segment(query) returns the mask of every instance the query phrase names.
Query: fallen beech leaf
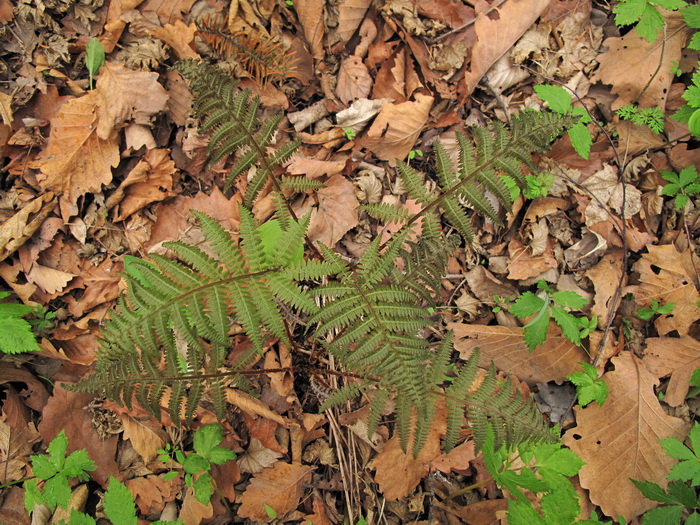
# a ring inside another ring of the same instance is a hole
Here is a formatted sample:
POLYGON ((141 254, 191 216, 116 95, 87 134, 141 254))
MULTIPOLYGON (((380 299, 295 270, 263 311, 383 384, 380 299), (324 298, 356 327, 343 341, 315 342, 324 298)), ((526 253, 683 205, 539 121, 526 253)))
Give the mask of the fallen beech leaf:
POLYGON ((370 94, 372 87, 372 79, 367 68, 359 56, 351 55, 343 60, 339 69, 336 90, 336 94, 340 100, 347 104, 357 99, 365 98, 370 94))
POLYGON ((211 501, 206 505, 199 502, 194 495, 194 490, 192 487, 188 487, 182 505, 181 511, 179 517, 187 525, 199 525, 204 519, 211 518, 214 513, 213 507, 211 501))
POLYGON ((429 113, 434 101, 433 97, 417 93, 414 100, 396 104, 385 102, 381 111, 367 132, 367 136, 362 140, 362 144, 380 159, 388 161, 393 167, 397 159, 404 160, 413 148, 417 138, 427 121, 429 113))
POLYGON ((147 0, 140 6, 140 11, 145 15, 148 13, 155 13, 162 24, 172 24, 182 19, 184 13, 188 13, 196 0, 147 0))
POLYGON ((371 3, 371 0, 346 0, 338 4, 338 25, 334 33, 335 38, 342 42, 348 42, 362 22, 365 16, 365 14, 371 3))
POLYGON ((168 93, 158 81, 158 74, 154 72, 144 72, 131 70, 120 64, 108 62, 102 66, 95 90, 95 96, 98 97, 97 112, 99 119, 97 129, 97 136, 104 140, 111 136, 114 130, 123 127, 130 121, 145 125, 149 124, 153 115, 166 109, 168 93))
POLYGON ((241 471, 242 472, 255 474, 266 468, 270 468, 279 458, 283 456, 282 452, 275 451, 264 446, 258 438, 251 438, 245 454, 241 455, 237 462, 241 471))
POLYGON ((150 475, 143 477, 139 477, 127 480, 124 483, 131 493, 142 514, 148 514, 152 512, 161 512, 167 502, 174 501, 178 494, 183 478, 179 475, 167 481, 162 480, 162 476, 150 475))
POLYGON ((42 172, 36 176, 42 189, 62 194, 60 200, 61 210, 64 220, 78 213, 77 199, 88 192, 99 193, 103 185, 112 181, 112 170, 119 162, 119 144, 115 133, 101 139, 96 132, 96 110, 99 98, 94 90, 83 97, 71 100, 63 104, 56 118, 51 119, 51 131, 48 143, 37 160, 31 165, 42 172))
POLYGON ((32 446, 41 439, 41 437, 32 423, 27 423, 24 428, 16 429, 7 424, 4 420, 0 419, 0 461, 2 465, 0 472, 0 483, 4 484, 21 479, 26 477, 28 473, 29 461, 29 457, 33 452, 32 446))
POLYGON ((303 175, 308 178, 315 179, 324 176, 332 176, 342 172, 346 164, 346 160, 336 160, 327 161, 304 157, 299 155, 296 155, 291 158, 289 163, 286 168, 288 173, 294 175, 303 175))
POLYGON ((311 472, 316 468, 299 464, 292 464, 281 462, 277 462, 274 467, 265 470, 251 478, 250 483, 241 497, 241 505, 238 511, 238 515, 244 518, 248 518, 253 521, 268 521, 269 517, 265 509, 265 505, 271 506, 280 518, 294 510, 299 504, 303 494, 304 486, 311 478, 311 472))
POLYGON ((25 404, 34 410, 38 411, 42 411, 46 405, 49 399, 49 395, 43 383, 30 372, 22 368, 18 368, 6 361, 0 363, 0 384, 13 383, 24 383, 27 388, 20 391, 20 395, 24 400, 25 404))
POLYGON ((567 431, 563 438, 563 443, 574 451, 585 463, 578 475, 582 487, 589 490, 591 502, 600 506, 607 516, 624 516, 628 521, 658 504, 644 498, 629 479, 650 481, 665 487, 670 469, 677 461, 665 454, 658 439, 673 437, 683 441, 690 429, 689 425, 680 419, 667 415, 661 406, 653 389, 659 382, 631 352, 625 352, 611 360, 616 369, 604 375, 609 394, 604 406, 593 403, 584 408, 575 408, 577 426, 567 431))
POLYGON ((0 261, 4 260, 33 236, 57 204, 54 193, 49 192, 23 204, 22 208, 15 214, 0 225, 0 261))
POLYGON ((321 60, 325 55, 323 40, 325 30, 324 23, 324 0, 296 0, 294 7, 303 29, 304 36, 314 59, 321 60))
POLYGON ((157 28, 151 31, 152 36, 161 40, 170 46, 173 50, 178 59, 197 59, 201 57, 192 47, 194 44, 194 38, 197 30, 195 24, 185 25, 182 20, 178 19, 174 24, 167 24, 161 28, 157 28))
POLYGON ((62 291, 67 285, 76 275, 51 268, 34 263, 30 271, 25 274, 28 281, 39 286, 45 293, 52 294, 62 291))
POLYGON ((309 523, 311 523, 314 525, 332 525, 332 521, 328 518, 322 498, 314 493, 312 505, 313 514, 305 515, 304 520, 309 523))
POLYGON ((551 269, 556 269, 558 265, 552 250, 553 240, 549 238, 547 247, 542 255, 533 256, 527 247, 515 238, 513 238, 508 245, 509 260, 508 265, 508 278, 514 280, 523 280, 536 277, 551 269))
POLYGON ((123 435, 123 439, 129 439, 133 447, 143 459, 145 464, 148 464, 156 458, 158 450, 164 447, 168 438, 161 424, 150 418, 144 418, 136 419, 127 414, 118 414, 121 420, 124 428, 123 435))
POLYGON ((511 0, 504 3, 501 8, 494 8, 498 13, 498 18, 494 20, 484 13, 479 13, 476 18, 475 26, 477 41, 471 49, 471 64, 469 70, 465 71, 466 95, 471 95, 483 77, 495 62, 510 49, 513 45, 533 24, 544 11, 549 4, 549 0, 511 0))
POLYGON ((658 377, 671 376, 664 399, 666 403, 672 406, 679 406, 684 403, 689 389, 689 384, 693 371, 700 368, 700 343, 692 337, 684 336, 679 339, 666 337, 658 338, 646 338, 647 346, 645 350, 643 360, 649 370, 658 377))
POLYGON ((90 476, 105 488, 111 475, 121 481, 124 477, 116 462, 118 436, 114 435, 104 439, 97 433, 90 414, 86 408, 95 396, 91 394, 80 394, 67 391, 62 387, 60 383, 56 383, 52 397, 48 401, 42 412, 42 420, 38 428, 45 443, 49 443, 64 429, 68 442, 67 455, 79 449, 86 449, 89 457, 97 466, 97 470, 91 472, 90 476))
MULTIPOLYGON (((591 309, 591 315, 598 316, 599 321, 599 325, 604 325, 609 316, 612 309, 617 309, 618 305, 611 303, 617 287, 620 282, 620 278, 622 271, 622 262, 623 254, 622 250, 614 249, 605 254, 603 258, 594 266, 586 271, 585 274, 591 281, 595 287, 594 303, 591 309)), ((626 277, 622 284, 626 283, 626 277)))
MULTIPOLYGON (((7 525, 30 525, 30 518, 24 508, 24 488, 19 486, 12 486, 4 489, 2 502, 0 502, 0 523, 7 525)), ((12 7, 10 4, 10 15, 12 12, 12 7)))
POLYGON ((227 402, 236 406, 251 416, 260 416, 271 420, 286 428, 288 423, 283 417, 273 411, 264 403, 240 391, 229 388, 225 392, 227 402))
POLYGON ((454 346, 459 352, 462 359, 468 359, 474 349, 478 347, 481 351, 480 366, 487 367, 492 360, 498 369, 514 375, 521 380, 531 384, 552 381, 561 382, 578 368, 578 362, 588 360, 585 351, 564 337, 554 322, 551 321, 547 339, 544 344, 539 346, 530 352, 524 341, 522 328, 515 327, 475 325, 456 323, 450 323, 447 327, 455 332, 454 346))
MULTIPOLYGON (((657 318, 654 325, 661 336, 675 330, 682 336, 688 334, 691 326, 696 320, 700 319, 700 308, 698 304, 700 296, 693 283, 695 273, 691 261, 691 253, 689 249, 679 254, 673 244, 659 246, 647 245, 648 253, 642 255, 641 259, 633 266, 634 271, 639 272, 639 285, 627 287, 623 293, 632 292, 638 305, 646 307, 650 306, 652 298, 657 300, 659 304, 676 303, 672 313, 661 315, 657 318)), ((694 259, 696 268, 700 263, 697 258, 694 259)))

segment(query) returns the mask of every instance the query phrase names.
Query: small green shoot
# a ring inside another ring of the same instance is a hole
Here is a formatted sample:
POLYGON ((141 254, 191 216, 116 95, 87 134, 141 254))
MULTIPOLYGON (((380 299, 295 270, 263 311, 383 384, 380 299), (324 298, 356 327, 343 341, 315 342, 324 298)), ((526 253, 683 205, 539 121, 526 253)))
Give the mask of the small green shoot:
POLYGON ((509 311, 518 318, 524 319, 537 314, 524 328, 524 338, 529 349, 533 350, 545 341, 550 323, 551 317, 561 329, 564 336, 575 344, 580 345, 582 337, 582 328, 590 330, 593 320, 584 324, 566 309, 580 310, 588 301, 575 292, 567 291, 552 292, 544 280, 540 280, 537 287, 546 293, 544 299, 531 292, 526 292, 516 299, 509 311))
POLYGON ((100 67, 105 63, 105 53, 101 43, 97 38, 92 38, 88 43, 86 47, 86 59, 85 57, 86 64, 89 74, 90 89, 92 90, 94 77, 98 74, 100 67))
POLYGON ((687 6, 686 2, 682 0, 656 0, 652 2, 648 0, 622 0, 613 10, 615 17, 615 24, 619 26, 635 25, 635 31, 644 39, 651 43, 655 41, 659 33, 664 28, 664 19, 659 11, 658 7, 672 11, 681 9, 687 6))
POLYGON ((80 481, 86 481, 88 477, 87 472, 97 469, 95 465, 89 458, 85 449, 75 451, 66 457, 68 441, 63 429, 51 442, 47 448, 48 455, 37 455, 31 456, 32 468, 35 478, 25 481, 24 505, 28 513, 32 512, 35 506, 44 504, 53 510, 58 506, 67 509, 71 494, 71 490, 68 481, 75 477, 80 481), (43 488, 39 490, 37 480, 44 480, 43 488))
POLYGON ((653 133, 658 134, 664 131, 665 124, 664 120, 665 118, 663 112, 657 107, 639 109, 636 105, 629 104, 617 110, 617 114, 621 119, 629 121, 636 125, 646 125, 653 133))
POLYGON ((356 133, 354 129, 350 127, 343 128, 343 130, 345 136, 348 140, 352 140, 356 137, 356 133))
POLYGON ((585 372, 577 372, 565 377, 576 386, 576 390, 579 404, 582 408, 594 401, 599 405, 602 406, 608 395, 608 390, 607 385, 603 379, 598 377, 598 372, 596 368, 590 364, 585 362, 579 362, 585 372))
POLYGON ((562 87, 554 85, 539 85, 534 87, 536 93, 540 98, 548 103, 551 110, 555 112, 563 115, 567 114, 580 116, 579 122, 567 131, 574 148, 579 155, 585 159, 588 159, 592 143, 592 138, 587 126, 588 123, 593 122, 584 107, 572 107, 572 94, 562 87))
POLYGON ((414 149, 416 150, 411 150, 408 154, 408 159, 409 161, 414 159, 416 156, 421 157, 423 157, 423 152, 419 149, 414 149))
MULTIPOLYGON (((30 314, 35 313, 35 307, 19 304, 2 302, 0 305, 0 351, 7 354, 16 354, 41 350, 32 331, 32 326, 30 322, 22 318, 30 314)), ((0 292, 0 300, 4 299, 10 296, 11 292, 0 292)))
POLYGON ((675 198, 674 204, 677 210, 682 210, 688 204, 690 197, 700 193, 700 180, 694 164, 691 165, 681 170, 680 174, 676 174, 672 172, 665 170, 660 171, 662 178, 668 182, 664 187, 661 194, 675 198))
POLYGON ((264 504, 264 509, 267 515, 270 519, 276 519, 278 515, 274 508, 273 508, 267 504, 264 504))
POLYGON ((212 464, 221 465, 237 457, 234 452, 219 445, 223 438, 223 432, 220 424, 210 424, 199 429, 195 432, 193 442, 194 452, 188 454, 182 463, 185 474, 186 485, 194 488, 195 498, 204 505, 209 504, 213 491, 213 480, 209 472, 212 464))
POLYGON ((493 295, 493 299, 495 306, 491 309, 494 314, 499 312, 504 309, 508 310, 512 302, 512 299, 505 297, 501 297, 497 295, 493 295))
POLYGON ((649 320, 655 315, 661 315, 668 314, 672 312, 676 304, 675 302, 667 303, 663 305, 660 304, 656 298, 652 298, 650 307, 637 310, 636 314, 639 319, 645 320, 649 320))
POLYGON ((659 502, 665 505, 648 511, 643 515, 644 523, 680 524, 682 516, 688 512, 685 508, 693 512, 685 518, 685 524, 700 525, 700 500, 697 499, 696 490, 700 483, 700 458, 698 454, 700 450, 700 425, 696 422, 688 437, 690 442, 690 447, 685 446, 680 440, 674 438, 660 439, 662 446, 669 457, 679 460, 677 464, 673 466, 668 476, 670 481, 665 489, 655 483, 648 481, 631 480, 640 492, 648 499, 659 502))
POLYGON ((525 198, 532 199, 546 197, 554 182, 555 176, 554 174, 546 173, 541 173, 537 175, 526 175, 525 179, 526 181, 526 188, 522 191, 525 198))
POLYGON ((677 61, 673 61, 671 62, 672 66, 670 70, 669 69, 670 74, 675 75, 673 76, 680 77, 683 73, 683 72, 680 68, 679 62, 677 61))

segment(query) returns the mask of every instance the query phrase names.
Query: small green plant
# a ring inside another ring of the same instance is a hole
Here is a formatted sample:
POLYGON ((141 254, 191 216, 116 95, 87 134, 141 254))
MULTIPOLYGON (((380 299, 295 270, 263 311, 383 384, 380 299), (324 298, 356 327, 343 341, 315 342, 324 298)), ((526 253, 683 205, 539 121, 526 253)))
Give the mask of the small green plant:
POLYGON ((537 175, 526 175, 525 179, 526 181, 526 187, 523 191, 523 196, 529 199, 534 199, 542 197, 546 197, 554 182, 555 175, 550 173, 541 173, 537 175))
POLYGON ((93 81, 99 70, 105 61, 105 53, 100 41, 96 38, 92 38, 88 43, 86 47, 86 59, 85 57, 86 64, 89 74, 90 89, 93 90, 93 81))
POLYGON ((673 11, 685 8, 688 4, 682 0, 656 0, 652 2, 648 0, 622 0, 613 10, 615 17, 615 24, 619 26, 634 25, 637 33, 643 38, 651 43, 655 41, 659 33, 664 28, 664 19, 659 11, 658 7, 673 11))
POLYGON ((505 297, 501 297, 497 295, 493 295, 493 299, 495 306, 491 309, 494 314, 499 312, 504 309, 507 311, 512 303, 512 299, 505 297))
POLYGON ((667 455, 680 461, 671 470, 668 476, 669 483, 665 489, 653 482, 632 480, 636 487, 647 498, 665 505, 647 511, 644 515, 644 523, 657 523, 667 525, 680 524, 683 514, 691 514, 685 518, 685 524, 700 525, 700 500, 697 496, 697 489, 700 485, 700 458, 697 453, 700 449, 700 425, 696 422, 689 435, 690 447, 685 446, 682 442, 674 438, 661 439, 660 441, 667 455))
POLYGON ((212 495, 214 482, 209 472, 213 464, 221 465, 237 457, 234 452, 219 445, 223 438, 223 432, 220 424, 210 424, 199 429, 195 432, 193 442, 194 452, 188 454, 182 463, 187 486, 193 487, 196 499, 203 504, 208 504, 212 495))
POLYGON ((666 170, 661 170, 662 178, 668 182, 664 187, 662 191, 662 195, 670 196, 674 198, 674 205, 677 210, 682 210, 687 204, 691 196, 700 193, 700 181, 694 164, 691 165, 681 170, 680 175, 666 170))
MULTIPOLYGON (((23 317, 36 312, 35 307, 19 304, 2 302, 0 305, 0 351, 9 354, 14 354, 41 350, 36 341, 35 335, 32 330, 32 325, 30 321, 23 319, 23 317)), ((10 296, 11 292, 0 292, 0 300, 4 299, 10 296)))
POLYGON ((594 401, 599 405, 602 406, 607 398, 608 392, 607 384, 602 378, 598 377, 598 372, 596 368, 590 364, 585 362, 579 362, 585 372, 577 372, 565 377, 576 386, 576 390, 579 404, 582 408, 594 401))
POLYGON ((667 303, 663 305, 660 304, 656 298, 652 298, 650 307, 637 310, 636 314, 638 318, 643 320, 647 320, 651 319, 655 315, 662 315, 667 314, 672 312, 675 306, 676 302, 667 303))
POLYGON ((409 151, 408 158, 409 161, 414 159, 416 156, 421 157, 423 157, 423 153, 422 150, 418 149, 414 149, 414 150, 409 151))
POLYGON ((587 336, 589 332, 597 326, 597 318, 583 320, 576 317, 566 309, 580 310, 588 301, 575 292, 567 291, 561 291, 553 292, 544 280, 540 280, 537 288, 545 293, 544 299, 531 292, 526 292, 516 299, 508 311, 522 320, 536 314, 536 315, 524 328, 524 336, 527 346, 531 350, 544 342, 546 338, 551 318, 557 323, 565 337, 577 345, 581 345, 581 339, 587 336))
POLYGON ((621 119, 629 121, 636 125, 645 125, 649 127, 653 133, 658 134, 664 131, 664 113, 657 107, 646 108, 640 109, 637 105, 629 104, 617 110, 617 114, 621 119))
MULTIPOLYGON (((695 137, 700 137, 700 73, 697 66, 691 78, 692 85, 688 86, 682 95, 682 99, 686 100, 687 104, 674 113, 672 118, 688 125, 689 130, 695 137)), ((696 36, 700 33, 699 31, 696 36)))
POLYGON ((592 143, 592 138, 587 126, 592 120, 584 107, 572 107, 572 96, 569 91, 560 86, 552 85, 539 85, 534 87, 536 93, 540 98, 548 103, 551 110, 562 115, 572 115, 580 117, 578 123, 568 129, 568 134, 574 148, 579 155, 585 159, 588 159, 592 143))
POLYGON ((352 140, 356 137, 356 133, 354 129, 350 127, 343 128, 343 130, 345 136, 348 140, 352 140))
POLYGON ((673 61, 671 62, 672 66, 669 72, 676 77, 680 77, 683 73, 684 72, 680 69, 680 65, 678 61, 673 61))

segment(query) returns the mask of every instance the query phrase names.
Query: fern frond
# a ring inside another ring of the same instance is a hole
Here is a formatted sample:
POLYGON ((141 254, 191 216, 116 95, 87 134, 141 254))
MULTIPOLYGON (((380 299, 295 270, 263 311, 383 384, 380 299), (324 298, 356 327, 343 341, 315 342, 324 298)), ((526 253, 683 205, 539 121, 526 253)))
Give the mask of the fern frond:
POLYGON ((226 30, 226 21, 220 17, 205 17, 197 23, 199 37, 221 58, 238 62, 260 85, 272 81, 280 81, 294 75, 294 56, 288 53, 280 43, 258 32, 242 32, 232 33, 226 30))
POLYGON ((170 387, 169 411, 173 420, 178 422, 181 415, 187 420, 191 418, 199 402, 206 397, 211 400, 218 415, 222 415, 225 405, 224 386, 244 381, 237 370, 242 370, 262 351, 265 340, 272 335, 291 347, 285 326, 281 302, 305 313, 315 313, 317 308, 310 294, 297 283, 307 278, 322 278, 342 267, 329 263, 294 261, 287 244, 298 246, 310 221, 308 216, 301 223, 291 222, 283 233, 270 261, 265 255, 257 224, 252 214, 240 205, 240 240, 236 243, 216 220, 200 212, 194 212, 213 255, 179 242, 166 243, 178 260, 153 255, 152 262, 137 260, 130 262, 126 276, 128 295, 119 301, 117 308, 104 328, 95 373, 72 387, 78 391, 104 391, 109 398, 129 404, 133 396, 158 418, 162 398, 170 387), (230 326, 234 321, 240 324, 253 344, 251 350, 224 366, 228 351, 230 326))
POLYGON ((250 208, 257 195, 274 172, 275 168, 286 161, 301 144, 297 141, 288 142, 276 149, 270 148, 276 130, 281 120, 282 115, 274 115, 267 118, 259 125, 259 100, 252 97, 250 90, 237 90, 237 82, 219 68, 199 61, 189 60, 179 62, 174 66, 186 78, 190 80, 190 87, 195 94, 194 111, 201 120, 200 133, 212 132, 208 150, 210 162, 214 163, 235 153, 238 155, 225 181, 225 190, 229 189, 240 175, 255 167, 255 174, 248 186, 244 200, 246 207, 250 208))
POLYGON ((405 207, 398 205, 394 205, 386 203, 371 203, 369 204, 364 204, 359 206, 359 209, 368 213, 368 215, 385 223, 389 223, 394 222, 398 223, 405 222, 409 216, 409 212, 405 207))
POLYGON ((281 177, 281 184, 283 188, 296 192, 301 193, 313 191, 316 191, 325 187, 325 186, 322 182, 302 176, 288 176, 286 175, 281 177))

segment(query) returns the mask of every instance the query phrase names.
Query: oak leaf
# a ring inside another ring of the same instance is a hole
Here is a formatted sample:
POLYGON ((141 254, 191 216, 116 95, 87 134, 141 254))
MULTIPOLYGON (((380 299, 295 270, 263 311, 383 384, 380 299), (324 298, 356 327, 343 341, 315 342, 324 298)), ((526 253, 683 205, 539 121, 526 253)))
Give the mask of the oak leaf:
POLYGON ((65 220, 78 213, 77 199, 86 193, 97 193, 112 180, 112 168, 117 166, 120 158, 118 141, 115 133, 109 134, 103 138, 99 137, 96 130, 97 109, 100 99, 97 93, 91 91, 88 95, 71 100, 63 104, 57 116, 51 120, 51 130, 48 143, 32 166, 41 170, 36 179, 43 190, 62 194, 60 201, 61 212, 65 220))
POLYGON ((204 505, 195 497, 193 487, 188 487, 183 501, 180 515, 180 519, 187 525, 198 525, 205 519, 210 518, 214 515, 214 510, 211 502, 204 505))
POLYGON ((325 53, 323 45, 323 39, 325 30, 324 23, 324 0, 296 0, 294 6, 300 23, 301 23, 305 39, 312 54, 314 59, 320 60, 324 57, 325 53))
POLYGON ((365 98, 370 94, 372 87, 372 79, 367 68, 360 57, 355 55, 350 55, 342 61, 338 75, 336 90, 336 94, 340 100, 347 104, 357 99, 365 98))
POLYGON ((144 477, 139 477, 131 479, 125 481, 125 485, 130 491, 141 513, 145 515, 151 512, 161 512, 167 502, 174 501, 179 491, 182 480, 180 475, 167 481, 163 480, 162 476, 149 475, 144 477))
POLYGON ((589 490, 591 502, 600 506, 606 515, 616 517, 621 515, 630 520, 657 505, 642 496, 629 479, 649 481, 665 487, 668 473, 676 461, 666 455, 658 440, 671 437, 683 440, 689 431, 689 425, 680 419, 666 415, 655 394, 654 387, 659 384, 657 379, 633 353, 625 352, 612 360, 615 370, 604 375, 609 394, 604 406, 593 403, 582 409, 576 407, 577 426, 567 431, 563 438, 563 443, 574 451, 585 463, 579 474, 582 487, 589 490))
POLYGON ((314 467, 293 463, 277 462, 273 467, 253 476, 249 485, 241 497, 241 505, 238 511, 238 515, 244 518, 248 518, 253 521, 267 521, 269 517, 265 509, 266 505, 273 509, 280 518, 298 507, 303 494, 304 484, 309 481, 314 467))
POLYGON ((449 323, 447 327, 455 332, 454 348, 458 350, 462 359, 467 359, 475 348, 480 348, 480 366, 487 367, 492 360, 498 369, 512 374, 529 383, 545 383, 549 381, 561 382, 578 368, 578 362, 588 360, 584 350, 564 337, 554 322, 550 322, 548 339, 531 353, 524 341, 522 328, 516 327, 476 325, 457 323, 449 323))
POLYGON ((658 377, 671 376, 664 399, 666 403, 672 406, 679 406, 684 403, 688 393, 691 376, 696 369, 700 369, 700 343, 691 336, 684 336, 679 339, 666 337, 658 338, 646 338, 647 345, 643 359, 649 370, 658 377))
POLYGON ((381 111, 367 132, 367 136, 363 139, 362 144, 366 147, 380 159, 388 161, 390 165, 395 165, 396 159, 405 159, 414 146, 415 142, 427 121, 434 99, 430 96, 417 93, 414 101, 409 101, 396 104, 385 102, 381 111))

